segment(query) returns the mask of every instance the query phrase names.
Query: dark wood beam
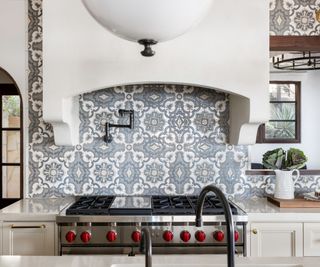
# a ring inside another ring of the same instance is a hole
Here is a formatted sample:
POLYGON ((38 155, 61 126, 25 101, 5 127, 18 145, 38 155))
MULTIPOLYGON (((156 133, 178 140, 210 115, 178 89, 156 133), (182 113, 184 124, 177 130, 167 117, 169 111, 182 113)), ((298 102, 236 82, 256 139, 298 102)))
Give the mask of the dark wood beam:
POLYGON ((320 36, 270 36, 270 51, 307 51, 320 52, 320 36))

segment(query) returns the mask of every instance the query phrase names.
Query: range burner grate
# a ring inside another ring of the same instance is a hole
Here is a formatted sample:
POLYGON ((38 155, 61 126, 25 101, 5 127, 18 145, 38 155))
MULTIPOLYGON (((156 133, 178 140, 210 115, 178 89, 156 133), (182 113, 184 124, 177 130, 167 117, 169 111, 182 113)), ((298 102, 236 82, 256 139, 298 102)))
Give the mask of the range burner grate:
MULTIPOLYGON (((203 214, 208 215, 220 215, 224 214, 224 212, 222 204, 220 200, 214 195, 207 195, 204 203, 203 214)), ((189 198, 193 205, 196 211, 197 202, 198 200, 198 196, 190 196, 189 198)), ((233 204, 229 203, 231 208, 232 214, 234 215, 238 214, 237 209, 233 204)))
MULTIPOLYGON (((126 209, 119 207, 115 208, 111 207, 116 197, 114 196, 82 196, 66 210, 66 215, 195 215, 198 198, 198 196, 151 196, 151 208, 144 208, 126 209)), ((223 215, 223 209, 220 200, 213 195, 207 195, 204 205, 203 214, 208 215, 223 215)), ((237 209, 234 205, 230 203, 233 215, 238 215, 237 209)))
POLYGON ((194 214, 194 209, 189 200, 186 196, 153 196, 152 198, 153 212, 154 215, 167 215, 165 214, 174 215, 183 215, 194 214))
POLYGON ((109 215, 109 209, 115 197, 113 196, 84 196, 82 197, 81 197, 73 204, 66 210, 66 215, 109 215))
MULTIPOLYGON (((152 215, 194 215, 196 211, 197 202, 198 200, 198 196, 152 196, 153 211, 152 215)), ((212 195, 208 195, 205 200, 204 205, 203 214, 208 215, 221 215, 224 213, 222 205, 220 200, 216 196, 212 195)), ((231 208, 233 215, 238 214, 237 209, 234 205, 230 203, 231 208)))

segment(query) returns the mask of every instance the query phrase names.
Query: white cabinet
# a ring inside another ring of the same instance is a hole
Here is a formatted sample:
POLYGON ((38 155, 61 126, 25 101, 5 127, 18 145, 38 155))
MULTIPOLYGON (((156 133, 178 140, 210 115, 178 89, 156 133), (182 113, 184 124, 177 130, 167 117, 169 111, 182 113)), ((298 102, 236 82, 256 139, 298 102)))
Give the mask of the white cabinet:
MULTIPOLYGON (((3 235, 1 230, 0 232, 0 255, 4 254, 3 253, 2 246, 2 237, 3 235)), ((3 224, 1 220, 0 224, 0 228, 2 231, 2 224, 3 224)))
POLYGON ((3 255, 55 255, 55 222, 4 222, 3 225, 2 237, 3 239, 2 246, 3 244, 3 255))
POLYGON ((320 256, 320 223, 304 223, 304 256, 320 256))
POLYGON ((252 257, 289 257, 294 256, 298 257, 303 256, 303 223, 262 223, 251 223, 250 230, 250 239, 251 249, 250 253, 252 257))

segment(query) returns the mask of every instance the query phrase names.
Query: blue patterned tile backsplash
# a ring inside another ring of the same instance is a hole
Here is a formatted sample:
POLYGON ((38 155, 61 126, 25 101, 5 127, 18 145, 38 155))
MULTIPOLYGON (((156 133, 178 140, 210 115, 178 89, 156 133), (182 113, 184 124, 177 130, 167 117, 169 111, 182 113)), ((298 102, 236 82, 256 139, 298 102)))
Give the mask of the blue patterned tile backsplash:
MULTIPOLYGON (((179 85, 157 85, 138 85, 109 88, 93 92, 80 96, 80 129, 81 143, 73 148, 54 146, 51 129, 40 122, 37 128, 32 128, 30 160, 30 186, 29 191, 31 196, 55 196, 93 194, 194 194, 207 184, 216 183, 230 196, 241 189, 248 158, 247 146, 227 146, 229 105, 228 95, 208 89, 179 85), (126 119, 119 116, 118 109, 131 109, 135 111, 134 129, 112 128, 113 141, 108 144, 103 141, 106 122, 127 123, 126 119), (39 138, 39 132, 46 134, 39 138)), ((40 119, 36 110, 31 109, 31 121, 40 119)))

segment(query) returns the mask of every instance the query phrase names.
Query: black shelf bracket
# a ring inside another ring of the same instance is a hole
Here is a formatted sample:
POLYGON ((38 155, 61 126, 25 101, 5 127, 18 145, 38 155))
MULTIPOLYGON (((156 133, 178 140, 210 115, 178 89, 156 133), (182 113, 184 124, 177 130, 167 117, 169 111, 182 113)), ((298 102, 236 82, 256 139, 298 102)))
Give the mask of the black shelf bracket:
POLYGON ((110 133, 110 128, 128 128, 133 129, 134 127, 134 110, 129 110, 119 109, 119 115, 123 118, 125 114, 129 114, 129 124, 125 125, 126 124, 114 124, 107 122, 105 125, 105 132, 104 141, 107 143, 111 143, 113 139, 110 133))

